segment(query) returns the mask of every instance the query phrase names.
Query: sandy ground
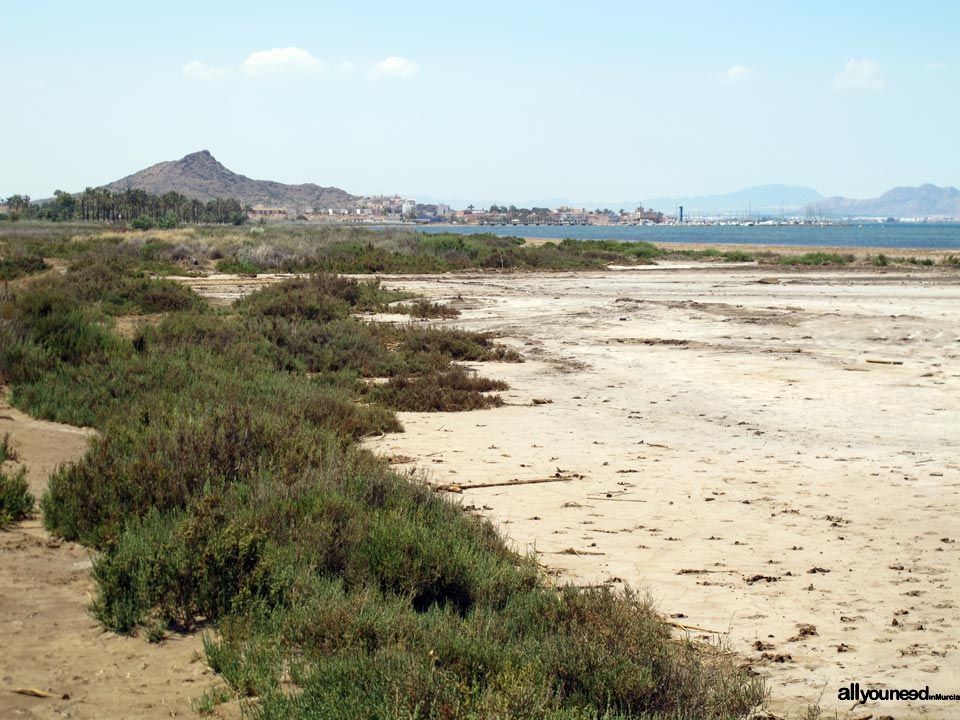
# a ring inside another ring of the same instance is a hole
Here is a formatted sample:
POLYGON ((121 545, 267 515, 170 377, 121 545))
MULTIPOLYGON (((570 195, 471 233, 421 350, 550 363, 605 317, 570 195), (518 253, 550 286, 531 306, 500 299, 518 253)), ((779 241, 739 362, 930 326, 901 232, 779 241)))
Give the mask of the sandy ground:
MULTIPOLYGON (((769 678, 774 712, 793 718, 818 701, 828 717, 960 718, 959 703, 870 703, 853 711, 835 698, 839 687, 858 680, 864 687, 924 687, 936 692, 960 692, 957 518, 960 461, 955 450, 960 429, 960 277, 955 273, 858 270, 826 272, 712 265, 694 270, 676 262, 640 272, 431 276, 387 281, 460 307, 464 314, 450 325, 497 331, 529 359, 525 364, 476 367, 511 383, 507 408, 464 414, 401 414, 407 431, 371 442, 379 452, 413 460, 397 467, 439 485, 582 476, 568 481, 468 490, 454 497, 495 521, 518 547, 535 551, 565 582, 626 584, 649 591, 663 613, 681 624, 714 630, 769 678), (900 361, 901 365, 868 363, 866 359, 900 361)), ((189 702, 217 682, 201 660, 199 636, 172 637, 160 646, 104 632, 86 611, 93 589, 88 549, 51 539, 35 517, 0 534, 0 717, 153 718, 190 715, 189 702), (12 692, 33 687, 53 696, 42 699, 12 692)), ((89 432, 30 419, 0 401, 0 433, 10 431, 38 496, 55 465, 80 457, 89 432)), ((185 281, 220 305, 280 277, 216 276, 185 281)), ((217 713, 236 716, 235 703, 217 713)))
MULTIPOLYGON (((771 711, 794 719, 818 702, 827 717, 960 718, 960 702, 871 702, 855 709, 838 699, 839 688, 857 681, 865 688, 924 688, 943 693, 960 693, 960 454, 960 273, 871 269, 793 272, 774 267, 707 268, 698 270, 660 269, 636 272, 411 277, 384 281, 460 307, 464 314, 447 325, 498 332, 529 359, 525 364, 475 365, 480 372, 509 381, 505 408, 461 414, 400 414, 407 432, 372 440, 369 447, 399 460, 398 468, 442 486, 583 475, 568 481, 463 490, 462 503, 497 523, 517 547, 534 551, 563 580, 578 584, 623 583, 648 591, 664 615, 684 624, 716 631, 769 679, 771 711)), ((692 631, 694 637, 715 638, 715 633, 692 631)))
MULTIPOLYGON (((42 529, 39 514, 0 532, 0 718, 163 718, 196 716, 189 703, 219 682, 198 655, 202 653, 201 635, 171 636, 160 645, 149 644, 145 639, 124 637, 105 631, 86 609, 96 589, 90 576, 91 552, 78 544, 57 540, 42 529), (15 692, 26 689, 39 690, 49 697, 39 697, 15 692)), ((8 406, 0 391, 0 436, 9 432, 20 462, 26 465, 32 493, 40 498, 50 473, 60 464, 80 458, 92 431, 35 420, 8 406)), ((237 708, 229 706, 218 711, 226 713, 237 708)))

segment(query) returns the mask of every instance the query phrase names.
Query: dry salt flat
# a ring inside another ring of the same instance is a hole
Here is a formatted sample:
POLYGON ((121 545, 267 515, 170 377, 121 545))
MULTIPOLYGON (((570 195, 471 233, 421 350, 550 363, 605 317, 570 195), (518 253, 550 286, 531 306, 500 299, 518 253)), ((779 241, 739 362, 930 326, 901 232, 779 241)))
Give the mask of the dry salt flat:
POLYGON ((509 381, 504 408, 460 414, 400 414, 407 432, 370 440, 369 447, 396 460, 398 469, 437 485, 458 486, 463 505, 495 522, 518 548, 533 552, 566 583, 622 585, 647 592, 665 616, 688 628, 693 637, 726 643, 769 680, 771 712, 795 718, 817 703, 828 717, 960 718, 960 702, 872 702, 856 707, 837 698, 840 688, 859 681, 864 688, 930 688, 932 692, 960 693, 960 523, 956 510, 960 494, 960 275, 951 271, 875 269, 815 270, 708 265, 698 268, 660 266, 646 270, 541 274, 476 274, 393 278, 385 282, 457 306, 463 315, 445 324, 496 332, 528 358, 524 364, 473 364, 480 373, 509 381), (471 484, 521 483, 470 489, 471 484))

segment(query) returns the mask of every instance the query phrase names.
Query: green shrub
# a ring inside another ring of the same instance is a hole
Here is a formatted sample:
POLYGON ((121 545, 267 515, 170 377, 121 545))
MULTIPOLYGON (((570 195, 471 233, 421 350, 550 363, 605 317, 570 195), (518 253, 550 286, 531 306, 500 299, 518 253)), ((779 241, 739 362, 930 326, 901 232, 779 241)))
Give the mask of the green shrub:
POLYGON ((156 222, 158 228, 163 229, 173 229, 179 226, 179 220, 176 214, 172 212, 168 212, 168 213, 158 218, 156 222))
POLYGON ((278 416, 265 412, 255 413, 252 406, 233 404, 225 399, 222 405, 198 408, 199 412, 154 403, 141 408, 133 417, 123 415, 108 423, 102 438, 94 439, 87 454, 78 462, 61 468, 53 474, 43 500, 45 527, 58 535, 98 547, 110 544, 121 534, 126 518, 146 516, 149 511, 181 510, 206 493, 224 489, 242 479, 257 475, 263 468, 283 465, 305 470, 323 460, 324 435, 312 426, 293 433, 278 416))
POLYGON ((811 252, 800 255, 781 257, 779 263, 785 265, 845 265, 854 261, 855 257, 850 254, 844 254, 817 252, 811 252))
POLYGON ((7 257, 0 259, 0 281, 8 281, 16 279, 41 272, 51 267, 44 261, 42 257, 34 256, 21 256, 19 257, 7 257))
POLYGON ((413 378, 395 377, 384 384, 372 386, 368 394, 369 399, 398 411, 423 412, 447 412, 480 409, 504 405, 500 395, 491 396, 482 394, 492 391, 509 389, 505 382, 473 376, 458 365, 449 370, 436 372, 413 378))
POLYGON ((10 437, 7 433, 0 441, 0 530, 12 522, 20 520, 26 517, 33 511, 34 499, 29 491, 26 479, 26 469, 21 467, 14 475, 2 469, 4 462, 14 462, 17 458, 10 444, 10 437))
POLYGON ((121 256, 83 258, 71 264, 66 275, 67 291, 80 301, 94 303, 105 313, 112 315, 167 312, 190 309, 198 309, 206 305, 192 290, 172 280, 152 279, 139 268, 135 260, 121 256))
POLYGON ((402 351, 409 355, 415 353, 444 356, 456 361, 488 361, 521 362, 522 358, 516 351, 495 343, 490 335, 455 329, 446 329, 427 327, 413 327, 407 329, 403 335, 402 351))
POLYGON ((268 316, 293 317, 320 322, 343 318, 353 311, 382 311, 388 308, 389 303, 409 297, 404 293, 387 290, 381 287, 379 280, 363 282, 327 273, 317 273, 304 278, 295 278, 263 289, 246 297, 237 303, 237 307, 247 314, 268 316))
POLYGON ((419 299, 411 303, 402 303, 393 305, 389 307, 389 311, 397 313, 408 314, 414 317, 431 319, 436 318, 450 318, 459 316, 460 312, 454 308, 449 306, 428 301, 423 299, 419 299))
POLYGON ((152 229, 157 225, 153 218, 145 215, 141 215, 132 221, 130 224, 133 229, 146 231, 152 229))

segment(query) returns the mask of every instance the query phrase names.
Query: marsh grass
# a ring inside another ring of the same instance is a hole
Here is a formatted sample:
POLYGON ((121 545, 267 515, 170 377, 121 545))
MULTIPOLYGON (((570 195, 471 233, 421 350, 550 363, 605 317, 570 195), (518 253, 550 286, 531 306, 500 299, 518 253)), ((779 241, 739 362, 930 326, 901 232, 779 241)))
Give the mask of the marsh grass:
POLYGON ((725 262, 752 262, 756 259, 754 254, 739 250, 731 250, 725 251, 718 248, 709 248, 696 250, 680 249, 672 249, 663 251, 664 255, 670 257, 683 257, 695 259, 716 259, 725 262))
POLYGON ((812 252, 803 254, 781 257, 778 262, 782 265, 846 265, 854 262, 856 258, 851 254, 844 254, 820 252, 812 252))
MULTIPOLYGON (((607 589, 579 590, 551 586, 534 559, 513 553, 491 523, 463 512, 459 505, 399 476, 355 443, 363 435, 400 429, 391 406, 470 408, 504 385, 470 375, 454 362, 522 359, 489 336, 458 329, 369 325, 352 316, 397 301, 380 286, 324 275, 274 285, 221 312, 143 270, 174 245, 160 237, 150 251, 131 254, 102 238, 77 251, 65 277, 39 278, 0 301, 0 381, 12 384, 12 402, 36 416, 94 426, 100 431, 81 460, 56 471, 42 500, 43 523, 52 533, 96 547, 94 615, 108 628, 160 640, 168 628, 216 630, 205 638, 206 659, 245 703, 244 713, 257 718, 741 718, 763 697, 762 686, 736 664, 675 640, 644 599, 607 589), (164 312, 163 317, 125 338, 115 333, 111 317, 119 313, 164 312), (394 378, 371 392, 365 377, 394 378)), ((438 239, 433 250, 448 263, 474 250, 438 239)), ((506 264, 517 246, 499 241, 479 260, 506 264)), ((401 255, 408 235, 386 235, 401 255)), ((223 697, 200 700, 208 708, 223 697)))
POLYGON ((221 686, 212 689, 206 692, 199 698, 193 701, 191 704, 192 709, 200 715, 209 715, 214 713, 217 707, 230 701, 233 697, 233 693, 226 687, 221 686))

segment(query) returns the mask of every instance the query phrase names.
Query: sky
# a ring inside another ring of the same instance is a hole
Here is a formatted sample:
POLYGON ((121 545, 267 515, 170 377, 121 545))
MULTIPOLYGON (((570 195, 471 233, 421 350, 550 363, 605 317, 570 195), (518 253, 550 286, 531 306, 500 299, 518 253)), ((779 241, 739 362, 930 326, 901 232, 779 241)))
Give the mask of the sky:
POLYGON ((769 183, 810 186, 826 195, 871 198, 897 185, 960 185, 960 42, 960 2, 900 1, 556 2, 488 0, 482 3, 357 0, 350 2, 244 2, 82 3, 35 0, 6 4, 0 15, 0 66, 6 71, 0 110, 0 198, 17 192, 38 198, 110 182, 155 163, 206 149, 230 169, 253 178, 334 185, 358 195, 386 194, 508 204, 559 198, 583 202, 718 193, 769 183))

